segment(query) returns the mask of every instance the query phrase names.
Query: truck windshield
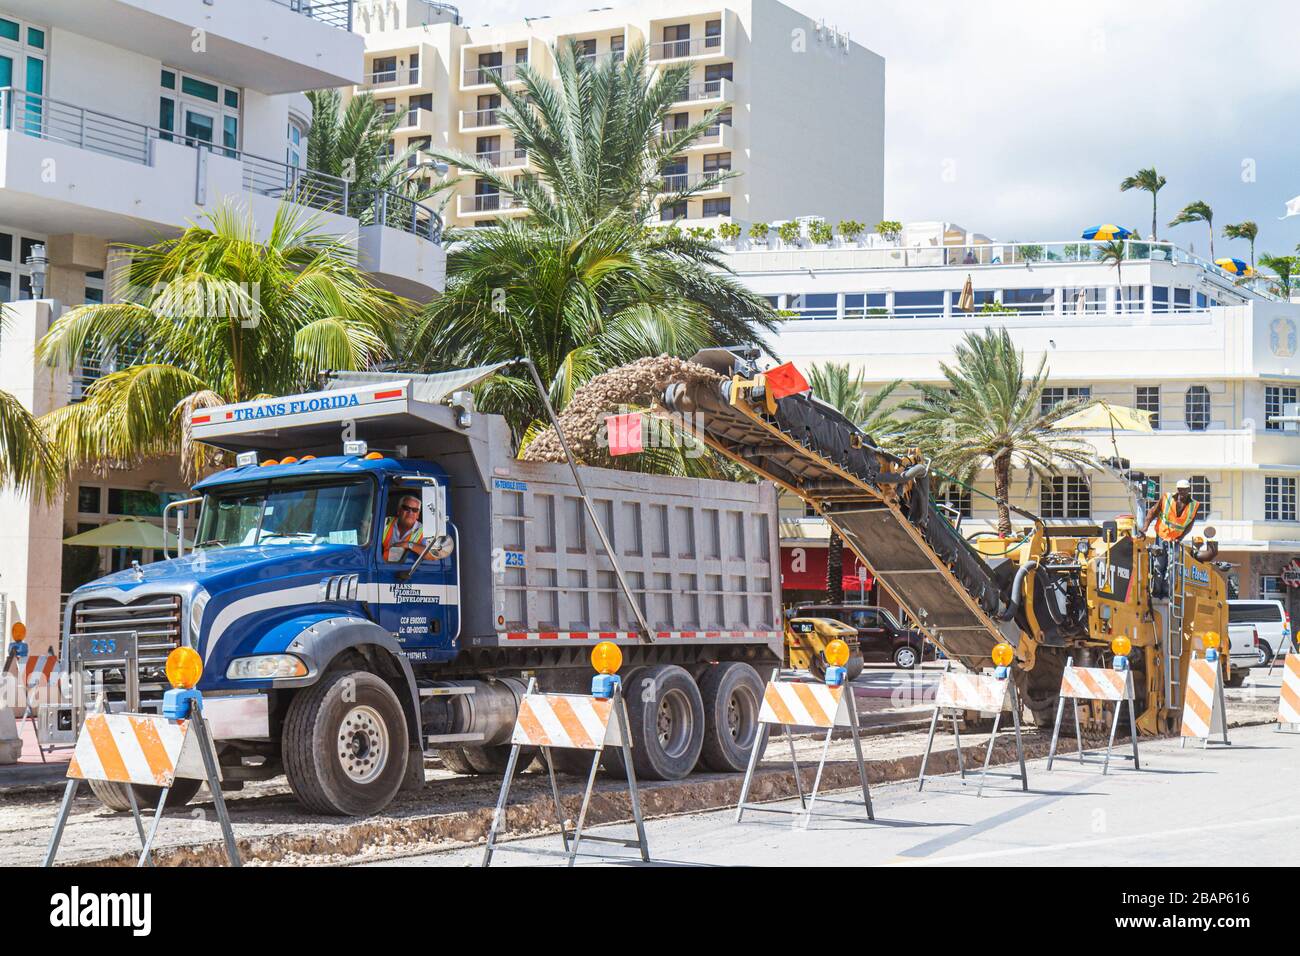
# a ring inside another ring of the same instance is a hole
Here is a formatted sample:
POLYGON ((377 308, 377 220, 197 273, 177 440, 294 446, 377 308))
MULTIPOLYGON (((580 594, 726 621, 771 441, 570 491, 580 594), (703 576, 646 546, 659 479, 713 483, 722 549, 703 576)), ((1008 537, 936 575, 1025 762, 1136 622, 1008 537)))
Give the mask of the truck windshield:
POLYGON ((205 495, 196 546, 201 548, 324 543, 351 545, 368 545, 372 522, 373 486, 366 478, 342 483, 276 484, 215 491, 205 495))

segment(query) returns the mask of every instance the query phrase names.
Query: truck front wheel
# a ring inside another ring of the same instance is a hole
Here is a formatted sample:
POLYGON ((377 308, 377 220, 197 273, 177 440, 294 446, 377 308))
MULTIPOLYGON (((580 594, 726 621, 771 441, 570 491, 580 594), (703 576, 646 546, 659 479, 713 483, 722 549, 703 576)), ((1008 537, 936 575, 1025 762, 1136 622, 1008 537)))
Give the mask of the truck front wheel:
POLYGON ((295 696, 287 713, 282 740, 283 761, 290 786, 298 800, 310 810, 323 814, 363 816, 379 812, 391 802, 404 778, 409 749, 406 720, 398 698, 386 682, 374 674, 362 671, 326 673, 318 683, 295 696))

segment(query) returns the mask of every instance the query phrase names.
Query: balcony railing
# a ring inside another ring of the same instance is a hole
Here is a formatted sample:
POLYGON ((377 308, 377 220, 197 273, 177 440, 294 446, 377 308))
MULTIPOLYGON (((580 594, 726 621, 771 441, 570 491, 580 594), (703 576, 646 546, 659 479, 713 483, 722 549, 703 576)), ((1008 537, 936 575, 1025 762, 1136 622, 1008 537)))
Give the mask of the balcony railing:
POLYGON ((494 75, 504 83, 509 83, 519 79, 519 68, 528 64, 511 63, 502 65, 482 66, 467 68, 463 74, 463 86, 492 85, 494 75))
POLYGON ((648 58, 652 61, 660 61, 721 53, 723 39, 721 35, 715 35, 692 39, 665 41, 651 44, 648 58))
POLYGON ((501 107, 481 110, 461 111, 460 115, 462 129, 469 129, 482 128, 500 125, 500 117, 501 107))
POLYGON ((379 88, 398 85, 405 85, 418 86, 420 82, 419 65, 405 68, 373 71, 365 76, 364 85, 371 88, 379 88))
POLYGON ((677 102, 716 100, 731 100, 731 81, 723 78, 715 80, 708 80, 696 83, 691 82, 677 102))
POLYGON ((458 209, 461 215, 476 213, 506 211, 524 208, 524 203, 508 193, 486 193, 459 197, 458 209))
POLYGON ((385 190, 372 195, 360 218, 361 225, 375 224, 407 232, 436 243, 442 241, 443 221, 440 215, 428 205, 393 192, 385 190))
POLYGON ((273 2, 303 15, 346 31, 351 31, 353 26, 353 0, 270 0, 273 2))
POLYGON ((482 163, 499 168, 506 168, 525 165, 527 161, 527 149, 517 148, 476 153, 474 157, 482 163))
MULTIPOLYGON (((702 186, 722 174, 730 173, 730 170, 718 170, 699 174, 677 173, 666 174, 663 178, 663 186, 661 192, 665 194, 677 193, 702 186)), ((705 190, 710 192, 716 189, 721 189, 725 180, 719 180, 705 190)))
POLYGON ((341 178, 153 127, 10 87, 0 89, 0 128, 48 141, 61 143, 143 165, 151 165, 153 140, 162 140, 209 151, 216 155, 238 160, 243 168, 243 185, 246 190, 286 201, 347 215, 349 207, 349 184, 341 178))

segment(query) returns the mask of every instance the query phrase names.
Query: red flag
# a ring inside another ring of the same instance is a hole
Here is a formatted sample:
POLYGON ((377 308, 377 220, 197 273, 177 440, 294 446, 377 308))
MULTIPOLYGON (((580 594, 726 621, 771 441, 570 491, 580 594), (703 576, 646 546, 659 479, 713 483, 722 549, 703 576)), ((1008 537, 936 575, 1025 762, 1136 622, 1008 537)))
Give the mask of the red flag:
POLYGON ((809 391, 809 384, 793 363, 788 362, 768 370, 765 374, 766 385, 774 399, 778 399, 791 395, 809 391))
POLYGON ((637 453, 644 450, 641 413, 630 413, 626 414, 605 417, 610 456, 617 456, 637 453))

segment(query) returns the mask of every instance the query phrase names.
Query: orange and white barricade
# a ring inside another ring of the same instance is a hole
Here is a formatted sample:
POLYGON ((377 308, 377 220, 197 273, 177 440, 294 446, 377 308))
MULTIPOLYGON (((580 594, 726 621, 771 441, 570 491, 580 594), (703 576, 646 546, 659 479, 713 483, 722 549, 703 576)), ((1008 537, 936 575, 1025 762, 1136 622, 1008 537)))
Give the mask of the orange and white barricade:
POLYGON ((1072 706, 1079 764, 1092 761, 1086 761, 1080 726, 1079 700, 1109 701, 1115 707, 1109 739, 1102 765, 1103 776, 1107 773, 1123 705, 1128 704, 1130 733, 1132 749, 1131 759, 1135 770, 1140 770, 1135 714, 1135 696, 1131 670, 1127 666, 1127 655, 1117 655, 1118 667, 1078 667, 1073 664, 1073 658, 1068 658, 1063 672, 1060 696, 1046 768, 1050 772, 1056 754, 1065 704, 1068 699, 1072 706))
POLYGON ((1200 739, 1206 749, 1211 742, 1231 745, 1227 732, 1226 710, 1221 665, 1217 657, 1210 660, 1208 656, 1200 658, 1193 657, 1187 669, 1180 733, 1180 747, 1184 747, 1188 739, 1200 739), (1211 740, 1220 735, 1221 740, 1211 740))
POLYGON ((1300 732, 1300 654, 1292 653, 1285 657, 1279 698, 1277 730, 1292 733, 1300 732))
POLYGON ((994 675, 945 671, 940 677, 928 738, 918 777, 918 791, 922 790, 927 779, 935 779, 925 773, 940 717, 946 711, 951 718, 959 773, 963 785, 966 779, 959 724, 963 712, 976 711, 995 715, 976 795, 981 795, 988 775, 1003 776, 1021 781, 1022 790, 1028 791, 1027 769, 1021 731, 1019 698, 1009 668, 1015 652, 1008 644, 999 644, 994 649, 994 659, 998 666, 994 675), (1012 715, 1020 773, 990 772, 989 767, 1004 712, 1009 709, 1012 715))
MULTIPOLYGON (((741 822, 745 810, 793 814, 802 818, 804 825, 811 821, 831 740, 836 728, 847 728, 854 744, 864 807, 869 821, 875 820, 861 744, 860 730, 852 689, 845 681, 835 685, 819 682, 781 681, 778 670, 774 670, 766 685, 758 716, 759 732, 752 751, 737 806, 736 823, 741 822), (797 811, 746 803, 758 762, 762 757, 773 726, 784 728, 801 808, 797 811), (811 793, 805 798, 799 766, 795 754, 792 731, 796 727, 826 729, 826 734, 811 793)), ((844 667, 835 667, 841 673, 844 667)))
POLYGON ((151 852, 171 788, 177 779, 205 780, 212 796, 231 865, 241 865, 220 782, 220 770, 208 729, 201 713, 202 697, 194 688, 202 668, 197 653, 187 646, 174 650, 167 660, 167 675, 173 686, 164 699, 164 710, 174 706, 177 713, 189 714, 183 719, 154 714, 94 713, 87 716, 80 730, 67 773, 68 783, 43 865, 52 866, 77 787, 82 780, 95 780, 122 785, 130 802, 142 848, 137 865, 152 865, 151 852), (136 787, 158 788, 160 792, 151 827, 146 835, 137 803, 136 787), (176 661, 192 669, 176 671, 176 661))
POLYGON ((536 678, 531 678, 520 701, 507 764, 489 833, 482 866, 490 866, 499 831, 505 829, 508 797, 523 747, 539 747, 549 778, 563 845, 563 852, 540 848, 512 846, 511 851, 566 856, 568 865, 573 867, 583 839, 639 848, 642 862, 650 861, 632 756, 627 711, 620 682, 613 675, 621 664, 621 653, 612 642, 601 642, 593 652, 593 661, 600 673, 596 680, 603 696, 574 694, 547 694, 537 691, 536 678), (607 746, 621 749, 637 836, 636 840, 582 834, 601 758, 607 746), (550 753, 553 748, 575 749, 592 753, 592 761, 576 825, 570 834, 550 753))

